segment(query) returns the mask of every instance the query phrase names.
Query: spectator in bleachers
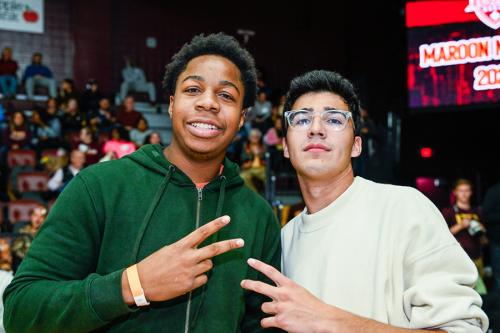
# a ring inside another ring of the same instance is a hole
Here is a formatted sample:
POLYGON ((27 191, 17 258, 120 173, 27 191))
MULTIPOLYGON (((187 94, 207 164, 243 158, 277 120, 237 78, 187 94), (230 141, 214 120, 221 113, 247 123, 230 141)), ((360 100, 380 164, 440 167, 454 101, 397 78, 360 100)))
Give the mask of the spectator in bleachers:
POLYGON ((263 91, 259 91, 256 102, 255 102, 254 106, 250 108, 248 115, 251 121, 252 127, 257 128, 262 132, 260 133, 266 133, 269 128, 272 127, 272 123, 270 123, 270 120, 272 112, 272 104, 267 99, 267 94, 263 91))
POLYGON ((49 190, 56 193, 60 193, 71 180, 75 176, 84 168, 86 160, 85 159, 85 153, 77 149, 71 151, 70 159, 70 163, 66 166, 62 168, 58 169, 48 182, 47 186, 49 190))
POLYGON ((104 144, 103 151, 105 155, 104 160, 109 160, 118 159, 126 155, 133 153, 137 149, 134 143, 130 141, 129 135, 125 128, 119 126, 114 128, 111 132, 111 139, 104 144))
POLYGON ((59 107, 64 111, 66 110, 68 103, 70 99, 74 99, 79 100, 79 95, 77 91, 73 80, 68 78, 67 78, 63 80, 62 80, 60 84, 57 100, 59 107))
POLYGON ((81 109, 84 113, 91 114, 95 114, 99 110, 99 106, 100 102, 103 97, 102 93, 100 92, 98 83, 95 79, 91 79, 87 82, 84 93, 82 94, 81 101, 81 109))
POLYGON ((64 132, 66 133, 79 131, 82 126, 84 120, 80 111, 77 99, 71 98, 68 102, 67 106, 62 116, 62 123, 64 132))
POLYGON ((474 262, 479 273, 479 279, 475 289, 481 294, 487 293, 482 280, 484 277, 484 269, 482 247, 487 242, 485 234, 486 230, 484 226, 481 222, 480 212, 478 207, 472 206, 471 201, 473 192, 472 187, 472 183, 466 179, 458 179, 453 186, 453 194, 455 198, 455 203, 450 207, 443 209, 442 213, 446 221, 451 232, 455 237, 465 251, 474 262))
POLYGON ((31 140, 31 134, 23 112, 19 111, 15 111, 11 116, 8 127, 4 133, 4 139, 3 141, 9 149, 29 149, 31 140))
POLYGON ((83 127, 80 131, 79 136, 79 140, 76 144, 74 148, 79 150, 85 154, 86 158, 86 166, 97 163, 101 157, 101 153, 100 146, 95 138, 94 134, 90 127, 83 127))
POLYGON ((138 147, 142 146, 143 143, 146 137, 152 133, 152 131, 149 127, 147 120, 143 117, 138 121, 137 128, 133 128, 130 132, 130 137, 132 142, 133 141, 136 145, 138 147))
POLYGON ((268 150, 271 155, 272 163, 272 169, 276 172, 282 169, 283 159, 284 159, 283 152, 283 144, 282 146, 283 135, 281 119, 277 118, 274 122, 274 126, 268 130, 264 137, 264 142, 268 150))
POLYGON ((54 117, 57 117, 61 122, 61 117, 63 113, 64 112, 60 109, 56 98, 52 98, 52 97, 47 100, 46 109, 46 113, 54 117))
POLYGON ((2 52, 0 60, 0 86, 2 94, 6 97, 10 97, 15 96, 17 88, 17 73, 18 65, 16 61, 12 59, 12 49, 9 47, 5 47, 2 52))
POLYGON ((251 129, 248 140, 243 148, 241 158, 242 164, 240 176, 243 178, 246 186, 257 192, 258 192, 254 182, 256 179, 264 183, 265 181, 266 173, 264 161, 265 147, 262 141, 262 133, 257 129, 251 129))
POLYGON ((140 92, 147 92, 149 96, 149 99, 152 104, 156 104, 156 93, 154 84, 151 82, 147 82, 144 72, 141 68, 138 67, 132 59, 126 59, 126 67, 122 71, 122 75, 123 81, 120 88, 120 95, 121 101, 124 101, 126 97, 131 91, 140 92))
POLYGON ((90 110, 87 114, 87 118, 91 127, 92 127, 94 131, 105 132, 110 132, 115 125, 116 119, 113 113, 110 102, 108 98, 103 97, 99 101, 99 106, 97 111, 90 110))
POLYGON ((12 260, 11 247, 9 241, 5 238, 1 237, 3 238, 0 238, 0 270, 8 271, 12 271, 12 260))
MULTIPOLYGON (((30 130, 32 134, 32 145, 40 151, 44 149, 53 148, 59 147, 61 143, 61 123, 58 117, 55 116, 42 109, 34 110, 31 119, 31 123, 30 130)), ((54 108, 51 108, 51 112, 53 112, 54 108)))
POLYGON ((27 95, 28 99, 33 99, 34 93, 35 85, 40 85, 48 87, 50 96, 55 98, 57 95, 57 91, 56 82, 54 78, 51 70, 46 66, 42 64, 42 53, 37 52, 32 55, 32 64, 27 67, 24 73, 22 81, 24 82, 27 95))
POLYGON ((40 205, 40 206, 31 210, 30 215, 30 220, 28 224, 20 228, 17 233, 19 234, 14 240, 11 249, 13 256, 13 267, 14 273, 19 265, 24 258, 35 236, 39 230, 45 219, 47 215, 47 210, 44 206, 40 205))
POLYGON ((160 134, 157 132, 153 132, 147 136, 146 137, 144 140, 143 145, 148 144, 158 144, 163 145, 160 134))
POLYGON ((135 110, 135 99, 131 96, 127 96, 124 101, 122 109, 118 113, 116 118, 116 122, 124 127, 128 131, 137 126, 138 121, 142 118, 142 114, 135 110))

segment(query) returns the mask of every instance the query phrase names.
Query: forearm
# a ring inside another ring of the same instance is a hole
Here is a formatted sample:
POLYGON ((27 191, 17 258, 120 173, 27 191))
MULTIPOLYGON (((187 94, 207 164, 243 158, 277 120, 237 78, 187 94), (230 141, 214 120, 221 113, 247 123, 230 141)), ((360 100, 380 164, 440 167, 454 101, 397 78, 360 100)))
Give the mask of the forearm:
POLYGON ((369 332, 374 333, 406 333, 413 332, 418 333, 441 332, 446 333, 442 330, 420 329, 412 329, 396 327, 370 319, 355 315, 345 311, 340 311, 341 315, 339 315, 339 309, 329 306, 329 310, 327 316, 325 316, 325 320, 318 322, 318 332, 325 333, 335 333, 339 332, 348 333, 369 332))

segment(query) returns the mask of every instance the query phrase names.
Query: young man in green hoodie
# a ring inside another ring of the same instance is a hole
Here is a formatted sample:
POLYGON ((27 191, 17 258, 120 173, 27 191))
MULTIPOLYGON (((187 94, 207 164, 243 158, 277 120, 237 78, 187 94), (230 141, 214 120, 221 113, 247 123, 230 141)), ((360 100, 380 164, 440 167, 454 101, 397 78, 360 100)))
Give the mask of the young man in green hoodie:
POLYGON ((13 281, 4 293, 5 311, 5 327, 12 332, 80 332, 97 331, 120 332, 260 332, 262 295, 241 290, 238 283, 243 279, 259 279, 263 277, 246 267, 245 258, 255 257, 276 267, 280 260, 279 227, 271 209, 264 200, 243 185, 238 166, 224 158, 225 151, 244 120, 244 110, 253 104, 256 90, 256 77, 253 59, 233 38, 223 34, 196 37, 176 54, 166 69, 165 86, 170 98, 169 112, 173 123, 173 139, 170 146, 148 145, 122 159, 99 164, 84 170, 75 177, 58 199, 13 281))

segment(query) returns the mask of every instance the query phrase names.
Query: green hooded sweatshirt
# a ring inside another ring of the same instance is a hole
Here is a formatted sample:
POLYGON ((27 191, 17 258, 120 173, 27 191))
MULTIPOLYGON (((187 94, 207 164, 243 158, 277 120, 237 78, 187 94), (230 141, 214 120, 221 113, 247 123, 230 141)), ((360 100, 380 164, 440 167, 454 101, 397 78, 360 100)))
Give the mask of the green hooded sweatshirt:
POLYGON ((266 299, 258 294, 243 290, 239 283, 244 279, 266 280, 246 263, 247 257, 257 258, 276 267, 280 265, 280 234, 279 226, 270 206, 259 196, 244 186, 237 165, 226 159, 222 173, 201 190, 180 170, 166 160, 160 145, 147 145, 136 152, 119 160, 101 163, 81 171, 70 183, 59 197, 22 263, 14 279, 4 293, 4 325, 8 332, 81 332, 96 331, 119 332, 261 332, 260 320, 263 316, 260 306, 266 299), (240 237, 245 240, 245 246, 213 258, 214 268, 210 271, 208 284, 187 294, 165 302, 152 302, 149 306, 138 308, 127 306, 122 297, 121 278, 123 270, 163 247, 180 240, 201 225, 223 215, 230 215, 231 223, 205 241, 201 246, 217 241, 240 237))

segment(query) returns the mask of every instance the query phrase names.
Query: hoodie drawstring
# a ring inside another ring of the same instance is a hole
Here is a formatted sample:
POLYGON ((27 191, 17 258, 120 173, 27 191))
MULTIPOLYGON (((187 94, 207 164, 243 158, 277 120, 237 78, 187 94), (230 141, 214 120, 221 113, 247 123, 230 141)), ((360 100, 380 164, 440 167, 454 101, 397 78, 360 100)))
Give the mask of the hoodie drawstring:
POLYGON ((167 173, 160 185, 151 204, 148 209, 138 231, 138 236, 134 245, 132 253, 133 259, 132 257, 132 262, 137 262, 140 245, 144 236, 145 232, 153 214, 168 186, 170 179, 172 175, 175 171, 175 167, 172 165, 170 165, 167 173))
MULTIPOLYGON (((216 211, 215 218, 217 218, 221 216, 223 206, 225 197, 226 179, 225 175, 220 175, 220 183, 219 194, 216 211)), ((202 286, 199 304, 198 305, 192 321, 191 326, 193 328, 195 327, 198 316, 203 305, 205 299, 207 283, 202 286)), ((218 241, 218 232, 210 237, 211 242, 210 240, 209 245, 218 241)), ((207 277, 210 277, 211 273, 211 270, 207 272, 207 277)))

